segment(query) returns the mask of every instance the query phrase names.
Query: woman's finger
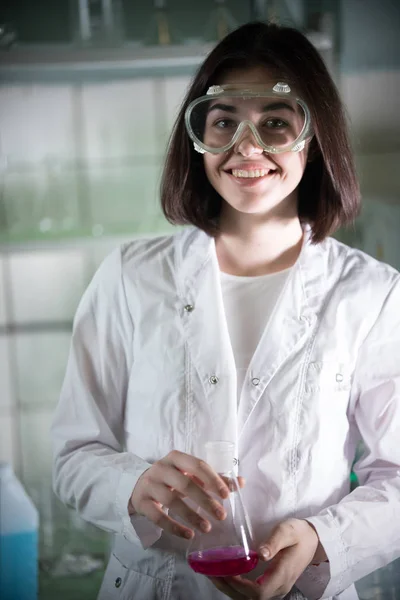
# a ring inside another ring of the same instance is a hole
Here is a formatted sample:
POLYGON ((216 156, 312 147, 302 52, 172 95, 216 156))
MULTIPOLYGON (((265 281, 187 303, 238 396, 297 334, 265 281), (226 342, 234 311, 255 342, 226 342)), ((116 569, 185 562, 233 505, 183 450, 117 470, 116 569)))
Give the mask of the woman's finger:
POLYGON ((165 512, 160 504, 152 500, 146 500, 144 503, 140 514, 146 517, 157 526, 169 533, 173 535, 187 539, 191 539, 194 534, 193 530, 179 523, 169 516, 165 512))
POLYGON ((191 525, 201 532, 208 532, 211 528, 210 522, 197 512, 188 506, 181 498, 178 492, 164 485, 156 483, 152 483, 151 492, 153 496, 151 499, 158 504, 169 509, 169 514, 173 513, 176 516, 180 517, 189 525, 191 525))
MULTIPOLYGON (((237 490, 237 486, 233 482, 233 481, 226 477, 222 475, 221 476, 222 478, 225 482, 231 493, 237 490)), ((239 486, 240 490, 241 489, 245 486, 245 480, 243 477, 239 476, 237 478, 237 482, 239 486)))
POLYGON ((281 551, 277 557, 277 559, 273 567, 268 569, 264 577, 259 578, 260 584, 260 596, 262 600, 267 600, 278 597, 283 597, 289 593, 298 578, 307 566, 304 562, 300 546, 292 546, 281 551))
POLYGON ((295 519, 289 519, 280 523, 274 528, 266 542, 262 543, 259 548, 259 555, 265 560, 269 560, 273 557, 280 551, 285 548, 295 545, 299 540, 299 532, 297 528, 295 519))
POLYGON ((175 450, 169 453, 166 457, 158 462, 172 465, 181 471, 189 473, 204 482, 206 488, 222 498, 227 498, 229 494, 228 487, 219 474, 217 473, 203 460, 188 454, 175 450))
POLYGON ((191 526, 198 530, 199 532, 204 533, 209 532, 212 528, 212 524, 200 513, 193 510, 182 500, 178 497, 175 497, 173 501, 170 503, 169 508, 170 509, 169 514, 173 513, 174 516, 178 516, 191 526))
MULTIPOLYGON (((204 482, 197 478, 196 476, 188 474, 189 473, 184 473, 186 476, 191 477, 194 482, 201 487, 204 488, 205 486, 204 482)), ((245 485, 245 480, 242 476, 238 476, 237 481, 238 479, 239 488, 241 488, 242 489, 245 485)), ((221 477, 226 484, 227 486, 230 490, 231 491, 228 478, 222 475, 221 476, 221 477)))
MULTIPOLYGON (((209 578, 216 588, 227 596, 233 600, 249 600, 250 596, 245 596, 233 588, 232 588, 227 579, 223 578, 213 578, 211 577, 209 578)), ((254 596, 255 600, 258 596, 254 596)))
POLYGON ((160 501, 153 489, 160 483, 169 488, 178 492, 181 497, 188 497, 206 512, 216 520, 225 519, 226 513, 222 506, 207 490, 200 487, 193 481, 193 478, 183 474, 182 471, 177 469, 173 465, 160 463, 155 464, 152 472, 148 472, 147 478, 149 481, 147 488, 147 494, 155 500, 160 501))
POLYGON ((245 486, 246 482, 245 478, 241 476, 238 476, 239 487, 242 488, 245 486))
POLYGON ((194 475, 188 474, 190 473, 185 473, 185 475, 186 475, 192 479, 199 487, 204 488, 205 486, 204 482, 194 475))
POLYGON ((247 599, 251 598, 253 600, 260 598, 260 586, 255 582, 244 578, 240 576, 231 577, 225 578, 225 582, 233 589, 243 597, 247 599))

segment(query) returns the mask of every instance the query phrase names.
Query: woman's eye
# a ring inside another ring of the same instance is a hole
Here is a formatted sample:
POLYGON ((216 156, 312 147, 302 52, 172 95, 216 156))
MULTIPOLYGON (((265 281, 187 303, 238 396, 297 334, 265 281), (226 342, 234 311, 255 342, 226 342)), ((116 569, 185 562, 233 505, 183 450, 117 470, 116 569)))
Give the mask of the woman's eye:
POLYGON ((265 123, 267 127, 272 128, 278 128, 276 129, 287 127, 288 125, 286 122, 280 119, 276 118, 270 118, 272 119, 268 119, 265 123))
POLYGON ((236 123, 233 120, 229 119, 220 119, 214 123, 214 126, 221 129, 225 129, 229 128, 236 127, 236 123))

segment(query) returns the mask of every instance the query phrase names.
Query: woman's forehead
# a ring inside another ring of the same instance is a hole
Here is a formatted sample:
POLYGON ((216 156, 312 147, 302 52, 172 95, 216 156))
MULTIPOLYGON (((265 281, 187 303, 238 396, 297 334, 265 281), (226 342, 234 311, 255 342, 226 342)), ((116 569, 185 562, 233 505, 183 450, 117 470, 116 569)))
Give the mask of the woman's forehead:
POLYGON ((278 74, 272 69, 262 66, 259 66, 251 68, 232 69, 221 76, 215 84, 220 85, 236 85, 240 86, 247 85, 249 86, 254 85, 267 85, 265 86, 274 85, 279 79, 278 74))

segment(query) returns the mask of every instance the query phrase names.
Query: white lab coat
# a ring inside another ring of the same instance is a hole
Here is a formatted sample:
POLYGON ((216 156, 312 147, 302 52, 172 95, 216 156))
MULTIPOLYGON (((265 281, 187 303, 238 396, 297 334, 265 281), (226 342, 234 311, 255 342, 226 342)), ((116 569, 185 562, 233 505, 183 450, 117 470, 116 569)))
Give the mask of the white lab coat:
MULTIPOLYGON (((249 366, 238 407, 235 366, 224 313, 214 240, 193 227, 169 236, 134 241, 116 250, 104 261, 84 295, 76 315, 67 372, 53 425, 55 491, 64 502, 76 508, 83 518, 115 534, 115 545, 99 597, 142 600, 219 600, 226 598, 204 577, 193 573, 184 561, 185 541, 168 535, 142 517, 128 517, 127 503, 138 478, 152 463, 175 449, 201 457, 206 440, 223 439, 235 442, 240 474, 247 478, 243 496, 251 518, 257 543, 265 539, 275 523, 290 516, 308 519, 315 526, 330 563, 308 567, 296 585, 308 599, 337 598, 348 600, 358 598, 352 583, 400 556, 400 282, 398 271, 330 238, 317 245, 310 244, 308 228, 303 247, 249 366), (366 450, 355 466, 361 486, 349 494, 349 476, 357 444, 362 439, 366 450)), ((258 568, 249 576, 256 577, 262 571, 258 568)), ((295 591, 290 598, 304 597, 295 591)))

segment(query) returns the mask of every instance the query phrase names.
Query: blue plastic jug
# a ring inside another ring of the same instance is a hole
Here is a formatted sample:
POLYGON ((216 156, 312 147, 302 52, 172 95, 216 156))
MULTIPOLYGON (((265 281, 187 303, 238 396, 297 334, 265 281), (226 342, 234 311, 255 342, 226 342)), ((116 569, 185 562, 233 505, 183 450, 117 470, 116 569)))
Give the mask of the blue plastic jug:
POLYGON ((15 475, 10 464, 0 463, 0 600, 37 600, 38 596, 38 513, 33 503, 26 493, 22 485, 15 475))

